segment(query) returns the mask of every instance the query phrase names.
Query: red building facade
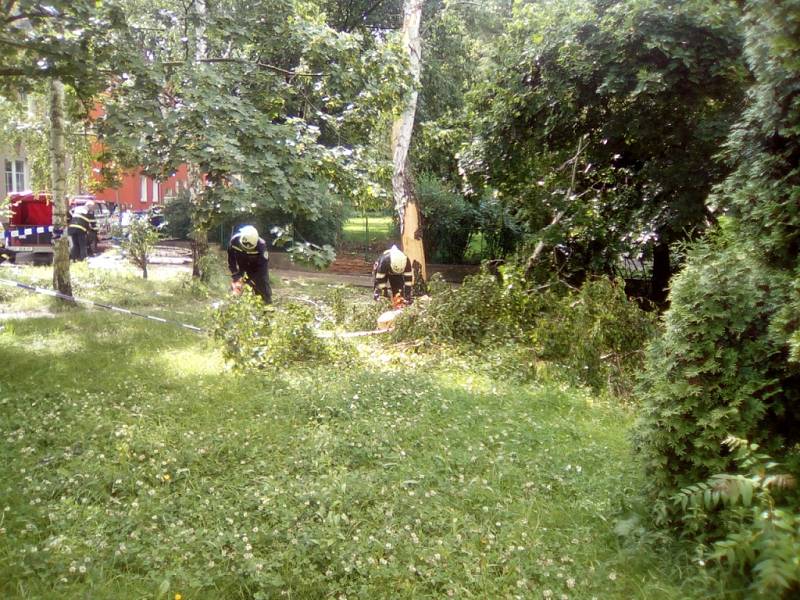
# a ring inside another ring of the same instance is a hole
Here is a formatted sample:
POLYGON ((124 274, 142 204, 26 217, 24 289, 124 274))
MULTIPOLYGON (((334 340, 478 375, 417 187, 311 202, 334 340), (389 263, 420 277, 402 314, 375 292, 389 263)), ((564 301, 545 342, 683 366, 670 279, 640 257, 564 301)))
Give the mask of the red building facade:
MULTIPOLYGON (((129 209, 133 211, 144 211, 156 206, 163 205, 166 199, 177 194, 181 190, 186 188, 187 182, 187 170, 184 164, 166 180, 162 181, 155 180, 145 176, 138 170, 123 174, 121 185, 115 188, 108 188, 95 192, 94 196, 98 199, 116 203, 121 209, 129 209)), ((95 172, 99 170, 99 165, 95 165, 95 172)))
MULTIPOLYGON (((145 211, 155 206, 163 205, 165 200, 186 188, 188 179, 186 166, 182 164, 178 170, 165 180, 155 180, 144 175, 138 169, 122 174, 121 183, 118 187, 99 190, 93 194, 97 199, 116 203, 121 210, 128 209, 135 211, 145 211)), ((103 113, 103 106, 98 104, 92 112, 92 118, 99 118, 103 113)), ((99 175, 101 163, 93 163, 93 174, 96 180, 100 179, 99 175)), ((102 147, 96 140, 92 148, 93 154, 99 155, 102 147)))

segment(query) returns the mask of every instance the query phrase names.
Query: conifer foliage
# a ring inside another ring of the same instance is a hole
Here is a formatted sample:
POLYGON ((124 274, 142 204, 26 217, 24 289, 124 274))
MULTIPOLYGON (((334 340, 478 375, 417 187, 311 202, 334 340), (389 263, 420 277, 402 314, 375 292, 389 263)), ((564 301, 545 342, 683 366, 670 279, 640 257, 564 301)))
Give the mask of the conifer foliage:
MULTIPOLYGON (((661 500, 662 514, 697 528, 696 516, 675 500, 693 491, 697 483, 724 473, 742 473, 735 455, 724 442, 730 434, 762 447, 792 480, 800 464, 800 363, 797 350, 800 308, 800 260, 797 253, 800 242, 800 6, 800 0, 751 0, 745 4, 746 57, 754 78, 746 111, 730 137, 725 151, 734 170, 712 197, 712 209, 722 214, 718 231, 690 249, 686 268, 674 281, 664 335, 652 347, 643 389, 644 411, 638 427, 638 441, 650 471, 653 491, 661 500)), ((726 536, 724 556, 732 563, 743 563, 754 578, 754 591, 775 597, 778 592, 789 594, 800 589, 800 532, 795 525, 783 529, 777 517, 799 513, 796 490, 786 489, 748 517, 734 511, 710 512, 704 528, 715 536, 726 536), (762 576, 777 563, 765 549, 779 547, 763 536, 777 534, 785 560, 774 578, 762 576)), ((710 498, 719 490, 709 489, 710 498)))

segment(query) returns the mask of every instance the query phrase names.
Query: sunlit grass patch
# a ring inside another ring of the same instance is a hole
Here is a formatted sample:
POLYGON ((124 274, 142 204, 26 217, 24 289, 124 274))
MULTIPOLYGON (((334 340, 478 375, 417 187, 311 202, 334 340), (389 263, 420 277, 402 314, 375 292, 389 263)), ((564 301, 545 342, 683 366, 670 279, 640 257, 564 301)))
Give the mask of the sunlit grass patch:
POLYGON ((189 379, 199 376, 207 376, 217 374, 225 369, 225 364, 219 351, 206 347, 199 348, 195 347, 161 354, 158 358, 162 368, 170 372, 176 377, 189 379))
POLYGON ((343 241, 356 244, 363 243, 367 240, 367 231, 369 235, 368 239, 370 243, 389 240, 393 238, 396 234, 396 226, 391 216, 370 216, 366 219, 362 216, 348 218, 343 227, 342 236, 343 241))

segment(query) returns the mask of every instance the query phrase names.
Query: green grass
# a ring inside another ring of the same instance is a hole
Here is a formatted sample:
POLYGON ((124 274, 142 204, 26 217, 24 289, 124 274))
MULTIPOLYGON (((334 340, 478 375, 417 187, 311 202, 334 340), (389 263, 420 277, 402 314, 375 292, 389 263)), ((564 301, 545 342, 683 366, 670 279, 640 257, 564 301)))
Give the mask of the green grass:
POLYGON ((479 263, 484 257, 485 252, 483 234, 482 232, 475 232, 470 238, 469 243, 465 252, 464 257, 465 262, 470 263, 479 263))
MULTIPOLYGON (((222 598, 657 598, 701 598, 708 589, 706 576, 659 536, 638 527, 624 539, 613 532, 616 522, 634 515, 642 480, 626 439, 633 412, 623 405, 553 380, 519 385, 508 373, 470 355, 405 351, 373 338, 357 338, 359 360, 348 371, 322 364, 241 376, 227 368, 212 340, 174 327, 101 311, 78 308, 54 310, 50 300, 0 288, 1 310, 47 310, 56 316, 3 321, 0 337, 0 592, 2 598, 222 598)), ((78 290, 111 297, 145 313, 180 311, 200 324, 211 298, 191 296, 183 282, 164 279, 147 282, 77 269, 74 274, 78 290)), ((276 283, 276 297, 324 298, 331 287, 304 281, 276 283)), ((15 277, 46 282, 50 270, 29 268, 15 277)), ((365 292, 348 290, 353 301, 365 292)))
POLYGON ((342 233, 342 241, 348 244, 357 245, 359 244, 364 245, 366 238, 367 226, 369 230, 369 238, 370 246, 377 244, 383 245, 397 236, 396 226, 391 216, 380 216, 370 215, 366 220, 363 216, 351 217, 345 222, 342 233))

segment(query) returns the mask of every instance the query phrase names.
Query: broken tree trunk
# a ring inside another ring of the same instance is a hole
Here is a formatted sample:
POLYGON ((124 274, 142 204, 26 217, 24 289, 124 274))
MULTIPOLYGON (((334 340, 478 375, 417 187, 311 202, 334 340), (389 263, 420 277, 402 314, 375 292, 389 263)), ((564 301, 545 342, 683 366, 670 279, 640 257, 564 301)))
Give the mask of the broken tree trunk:
POLYGON ((421 66, 421 46, 419 32, 423 0, 404 0, 403 45, 408 53, 410 72, 412 79, 412 88, 407 97, 402 114, 395 120, 392 130, 392 146, 393 168, 392 185, 395 205, 400 221, 403 250, 411 260, 416 275, 417 271, 424 281, 428 278, 422 238, 421 222, 418 205, 413 189, 413 185, 407 170, 408 163, 407 158, 415 117, 421 66))

